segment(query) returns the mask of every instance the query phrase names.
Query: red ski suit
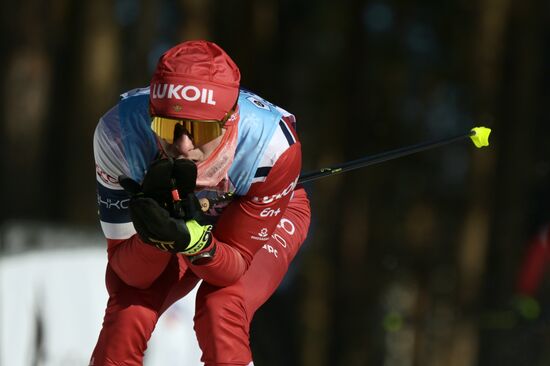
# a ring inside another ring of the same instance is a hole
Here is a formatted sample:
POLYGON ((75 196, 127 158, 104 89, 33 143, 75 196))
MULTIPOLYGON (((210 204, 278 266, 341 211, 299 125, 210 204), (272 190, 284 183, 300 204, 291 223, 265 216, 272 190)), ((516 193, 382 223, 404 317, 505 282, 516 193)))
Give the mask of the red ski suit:
MULTIPOLYGON (((142 242, 137 233, 123 239, 108 238, 108 262, 106 274, 106 284, 109 296, 102 329, 90 363, 96 366, 142 365, 147 343, 161 314, 173 303, 187 294, 202 279, 196 301, 195 330, 203 355, 201 360, 207 365, 248 365, 253 363, 249 343, 249 329, 251 320, 256 310, 271 296, 282 280, 292 260, 306 237, 310 220, 309 202, 304 189, 295 185, 301 169, 301 146, 290 123, 284 124, 292 134, 290 143, 284 146, 264 180, 252 184, 247 194, 236 198, 222 212, 213 230, 213 239, 218 247, 213 258, 208 264, 192 265, 184 255, 164 252, 142 242)), ((114 180, 98 166, 98 181, 114 180)))

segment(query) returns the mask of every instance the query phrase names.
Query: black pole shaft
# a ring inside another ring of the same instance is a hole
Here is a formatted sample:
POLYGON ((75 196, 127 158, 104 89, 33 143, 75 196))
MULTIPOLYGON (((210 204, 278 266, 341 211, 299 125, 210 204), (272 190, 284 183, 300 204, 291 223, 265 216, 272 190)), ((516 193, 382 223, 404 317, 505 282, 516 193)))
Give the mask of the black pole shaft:
POLYGON ((475 131, 469 131, 468 133, 433 141, 416 144, 388 151, 346 162, 330 167, 314 171, 301 174, 298 182, 303 183, 319 179, 325 177, 353 170, 383 162, 441 146, 465 139, 475 135, 475 131))

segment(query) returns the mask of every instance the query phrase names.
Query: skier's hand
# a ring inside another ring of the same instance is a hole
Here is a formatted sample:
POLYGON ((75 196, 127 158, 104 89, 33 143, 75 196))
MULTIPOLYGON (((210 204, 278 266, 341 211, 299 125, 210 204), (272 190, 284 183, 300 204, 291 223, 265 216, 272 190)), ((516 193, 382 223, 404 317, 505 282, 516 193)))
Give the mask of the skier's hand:
POLYGON ((197 197, 193 193, 189 193, 186 197, 182 197, 181 205, 181 209, 185 212, 185 220, 194 220, 203 225, 209 224, 213 222, 207 217, 201 207, 201 204, 197 197))
POLYGON ((186 221, 182 219, 171 217, 168 211, 160 206, 154 199, 147 197, 136 197, 130 200, 129 206, 131 217, 135 228, 138 234, 144 242, 152 245, 161 250, 176 253, 180 253, 192 257, 204 251, 213 252, 212 244, 211 225, 202 225, 193 219, 186 221))
POLYGON ((162 208, 167 209, 171 216, 183 218, 186 216, 183 207, 184 206, 178 197, 185 197, 195 189, 197 173, 196 165, 192 161, 185 159, 171 160, 173 159, 160 159, 153 162, 148 169, 141 185, 132 179, 126 176, 119 176, 119 184, 130 194, 132 198, 143 197, 148 197, 154 199, 162 208))

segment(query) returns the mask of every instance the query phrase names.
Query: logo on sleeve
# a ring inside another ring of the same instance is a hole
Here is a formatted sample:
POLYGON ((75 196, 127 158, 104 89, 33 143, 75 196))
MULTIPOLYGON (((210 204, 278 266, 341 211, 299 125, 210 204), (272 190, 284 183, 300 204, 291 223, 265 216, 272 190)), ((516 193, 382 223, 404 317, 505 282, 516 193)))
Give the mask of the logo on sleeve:
POLYGON ((260 214, 261 217, 275 217, 279 215, 281 211, 279 207, 275 210, 271 208, 265 208, 260 214))
POLYGON ((299 177, 297 177, 290 185, 281 192, 270 196, 256 197, 251 198, 255 202, 263 203, 264 204, 268 204, 274 201, 286 196, 292 192, 293 192, 298 182, 299 177))
POLYGON ((266 244, 262 247, 262 248, 269 252, 267 253, 273 254, 277 259, 278 257, 278 253, 277 248, 276 250, 273 246, 266 244))
POLYGON ((119 183, 117 178, 111 176, 104 171, 96 164, 96 173, 99 178, 104 182, 108 184, 117 184, 119 183))
POLYGON ((110 210, 114 209, 119 210, 125 210, 129 208, 129 203, 130 199, 128 198, 124 199, 120 199, 107 197, 103 197, 99 194, 97 194, 97 201, 100 208, 103 207, 110 210))
POLYGON ((252 235, 251 238, 256 240, 265 241, 269 239, 269 235, 268 230, 267 228, 262 228, 259 233, 255 234, 257 235, 252 235))

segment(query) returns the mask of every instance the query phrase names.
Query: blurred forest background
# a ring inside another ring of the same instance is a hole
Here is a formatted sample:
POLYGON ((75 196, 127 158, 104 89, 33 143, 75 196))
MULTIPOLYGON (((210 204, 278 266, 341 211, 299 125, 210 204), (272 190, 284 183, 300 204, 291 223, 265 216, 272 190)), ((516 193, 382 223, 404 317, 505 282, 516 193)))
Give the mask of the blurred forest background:
POLYGON ((550 2, 546 0, 387 0, 317 1, 109 0, 21 0, 3 2, 0 26, 0 110, 2 118, 0 130, 2 207, 0 221, 4 229, 14 222, 42 222, 100 231, 96 211, 92 135, 98 118, 116 103, 121 92, 148 84, 159 55, 179 41, 200 38, 215 41, 227 51, 241 68, 242 85, 295 114, 303 146, 304 171, 423 141, 451 136, 479 125, 493 128, 490 148, 479 150, 466 141, 309 184, 314 216, 309 237, 279 291, 258 312, 251 330, 256 365, 288 365, 487 366, 550 365, 550 288, 548 280, 526 295, 517 286, 529 243, 550 220, 550 124, 548 108, 550 97, 550 2))

